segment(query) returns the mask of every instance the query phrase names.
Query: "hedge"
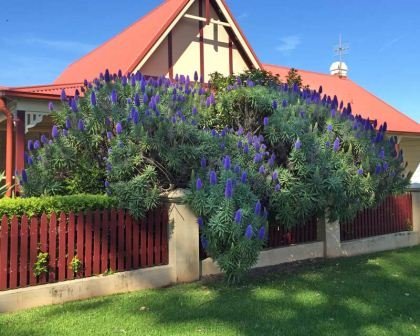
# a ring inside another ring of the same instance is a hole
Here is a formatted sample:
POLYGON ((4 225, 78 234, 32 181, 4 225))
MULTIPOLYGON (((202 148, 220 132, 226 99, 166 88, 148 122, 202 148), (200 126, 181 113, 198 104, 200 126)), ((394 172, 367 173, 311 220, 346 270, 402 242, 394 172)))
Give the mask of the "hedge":
POLYGON ((79 194, 78 195, 60 196, 52 196, 24 198, 6 198, 0 199, 0 219, 4 215, 11 217, 15 215, 19 217, 25 214, 29 217, 39 215, 43 213, 49 214, 53 212, 59 213, 63 212, 67 213, 72 212, 76 213, 82 211, 111 208, 117 206, 117 201, 113 198, 103 195, 79 194))

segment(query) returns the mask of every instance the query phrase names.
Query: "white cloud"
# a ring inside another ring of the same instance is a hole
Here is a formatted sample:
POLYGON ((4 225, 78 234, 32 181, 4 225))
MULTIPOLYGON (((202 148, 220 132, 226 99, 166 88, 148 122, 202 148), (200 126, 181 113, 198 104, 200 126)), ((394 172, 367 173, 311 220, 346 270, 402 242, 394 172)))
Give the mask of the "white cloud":
POLYGON ((241 14, 237 16, 237 20, 241 20, 245 19, 249 17, 249 13, 245 12, 241 13, 241 14))
POLYGON ((287 36, 280 38, 280 44, 275 49, 280 52, 285 53, 289 53, 294 50, 301 44, 301 40, 300 36, 296 35, 289 35, 291 36, 287 36))

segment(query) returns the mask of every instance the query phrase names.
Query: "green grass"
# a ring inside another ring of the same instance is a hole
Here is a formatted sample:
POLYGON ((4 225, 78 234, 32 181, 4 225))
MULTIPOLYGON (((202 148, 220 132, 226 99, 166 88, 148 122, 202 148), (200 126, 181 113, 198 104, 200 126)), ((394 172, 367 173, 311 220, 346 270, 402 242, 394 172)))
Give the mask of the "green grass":
POLYGON ((242 286, 230 287, 219 281, 201 282, 164 289, 144 291, 37 309, 15 314, 0 315, 0 335, 29 335, 33 336, 42 335, 350 335, 420 335, 420 247, 354 258, 316 262, 298 266, 289 266, 253 273, 242 286))

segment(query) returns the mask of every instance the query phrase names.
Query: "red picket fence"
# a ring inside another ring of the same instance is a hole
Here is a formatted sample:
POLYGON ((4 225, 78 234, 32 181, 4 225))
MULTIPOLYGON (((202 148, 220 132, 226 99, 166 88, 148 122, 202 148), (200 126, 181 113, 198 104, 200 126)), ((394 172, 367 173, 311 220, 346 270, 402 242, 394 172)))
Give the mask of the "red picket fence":
POLYGON ((287 229, 283 226, 279 225, 270 225, 268 235, 268 239, 267 248, 274 248, 298 244, 313 242, 317 241, 317 218, 315 217, 303 225, 297 226, 291 229, 287 229))
POLYGON ((149 213, 143 220, 136 220, 123 210, 113 210, 93 211, 75 214, 71 213, 58 215, 51 213, 48 217, 44 214, 40 217, 29 218, 25 216, 8 218, 4 216, 1 221, 0 234, 0 291, 10 289, 92 276, 108 272, 117 272, 168 264, 168 210, 165 206, 149 213), (44 273, 38 277, 34 276, 33 268, 40 252, 48 253, 48 273, 44 273), (69 265, 75 255, 83 263, 80 272, 75 274, 69 265))
POLYGON ((378 208, 366 209, 358 214, 356 218, 351 222, 340 223, 341 241, 345 241, 375 236, 412 230, 413 217, 412 204, 412 194, 406 194, 404 195, 388 197, 378 208))

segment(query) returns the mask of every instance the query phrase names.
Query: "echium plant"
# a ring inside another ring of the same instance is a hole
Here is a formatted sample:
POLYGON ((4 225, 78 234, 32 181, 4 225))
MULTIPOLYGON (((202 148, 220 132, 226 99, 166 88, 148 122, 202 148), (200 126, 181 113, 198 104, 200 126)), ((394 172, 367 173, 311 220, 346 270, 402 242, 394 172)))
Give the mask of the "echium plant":
POLYGON ((63 109, 57 111, 50 105, 54 122, 50 137, 28 142, 26 169, 19 173, 24 196, 85 193, 107 193, 117 199, 121 208, 127 209, 136 217, 141 217, 158 203, 161 191, 190 187, 186 200, 198 217, 202 247, 215 259, 230 281, 237 281, 255 263, 266 238, 269 223, 290 227, 302 224, 314 216, 320 217, 328 213, 330 219, 349 219, 362 209, 375 205, 388 195, 404 191, 409 179, 403 176, 403 153, 397 150, 395 137, 386 137, 387 127, 353 114, 350 106, 322 94, 322 90, 301 89, 298 85, 281 84, 265 73, 252 73, 230 78, 225 88, 216 92, 206 90, 196 74, 192 80, 187 76, 176 76, 174 81, 164 78, 148 78, 140 73, 124 75, 120 72, 113 75, 106 71, 91 83, 86 82, 83 88, 71 98, 62 92, 63 109))

